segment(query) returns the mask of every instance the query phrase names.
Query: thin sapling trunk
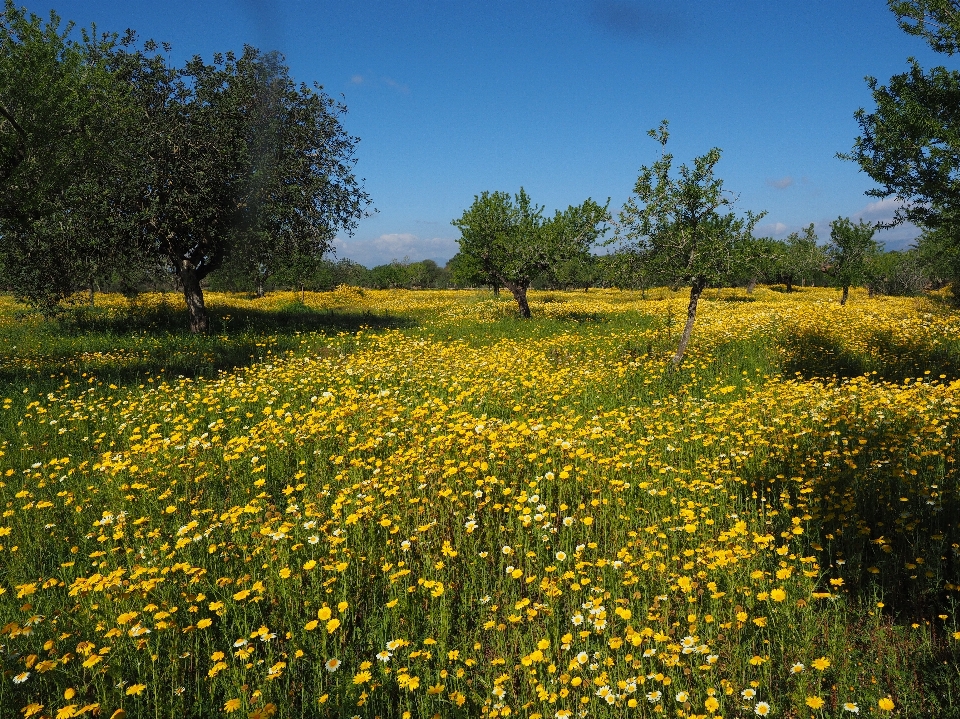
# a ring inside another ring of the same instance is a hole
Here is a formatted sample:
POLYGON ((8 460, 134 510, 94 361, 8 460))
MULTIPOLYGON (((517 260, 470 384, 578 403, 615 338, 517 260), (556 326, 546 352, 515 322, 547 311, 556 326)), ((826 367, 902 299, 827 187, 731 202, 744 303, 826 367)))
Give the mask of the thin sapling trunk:
POLYGON ((706 281, 697 277, 691 286, 686 323, 675 355, 672 360, 672 366, 674 369, 678 368, 683 358, 691 337, 695 321, 698 302, 702 293, 706 286, 706 281))

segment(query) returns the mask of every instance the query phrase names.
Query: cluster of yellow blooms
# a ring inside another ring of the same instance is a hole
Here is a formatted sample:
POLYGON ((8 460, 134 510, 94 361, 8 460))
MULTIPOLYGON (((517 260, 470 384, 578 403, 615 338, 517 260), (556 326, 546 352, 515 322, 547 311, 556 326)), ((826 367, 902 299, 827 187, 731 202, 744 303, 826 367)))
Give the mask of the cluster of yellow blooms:
MULTIPOLYGON (((960 421, 960 383, 923 370, 889 381, 870 374, 839 379, 717 368, 736 362, 733 343, 768 342, 784 366, 802 368, 810 345, 878 367, 908 368, 896 347, 913 347, 919 363, 960 328, 960 318, 930 299, 855 299, 842 309, 828 290, 707 294, 685 368, 672 375, 667 358, 686 304, 682 292, 534 294, 533 312, 554 324, 534 339, 486 332, 508 315, 509 302, 454 292, 375 292, 341 288, 305 298, 313 308, 406 314, 420 322, 415 328, 316 337, 302 349, 208 379, 158 377, 125 389, 74 373, 58 391, 31 399, 6 425, 0 471, 0 614, 1 708, 22 717, 267 716, 497 717, 829 715, 897 712, 900 703, 852 645, 892 628, 883 600, 952 595, 959 580, 956 445, 960 421)), ((949 654, 960 644, 953 615, 918 617, 911 631, 949 654)), ((237 308, 292 301, 283 295, 258 301, 212 297, 237 308)), ((76 360, 81 367, 125 358, 76 360)))

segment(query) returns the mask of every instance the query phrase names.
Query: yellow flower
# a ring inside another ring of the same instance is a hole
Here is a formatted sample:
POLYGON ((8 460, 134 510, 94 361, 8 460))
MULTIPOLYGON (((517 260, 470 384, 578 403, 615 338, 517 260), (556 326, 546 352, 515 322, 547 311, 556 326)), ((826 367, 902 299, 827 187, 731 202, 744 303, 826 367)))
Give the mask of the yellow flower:
POLYGON ((319 620, 324 621, 328 620, 331 616, 331 609, 326 606, 319 608, 317 616, 319 620))
POLYGON ((326 629, 328 633, 333 633, 340 625, 340 619, 334 618, 329 620, 326 624, 326 629))
POLYGON ((143 684, 134 684, 127 688, 125 694, 128 696, 135 696, 141 693, 147 686, 143 684))
POLYGON ((718 700, 715 697, 711 696, 706 699, 704 706, 709 713, 715 713, 719 708, 720 705, 718 700))
POLYGON ((204 629, 212 625, 212 620, 208 618, 205 618, 197 622, 197 627, 200 629, 204 629))
POLYGON ((242 705, 242 700, 235 698, 227 700, 224 706, 224 711, 231 713, 239 709, 242 705))
POLYGON ((370 681, 372 676, 370 671, 362 671, 353 676, 353 684, 362 684, 366 682, 370 681))
POLYGON ((816 710, 820 709, 825 703, 823 699, 817 696, 806 697, 805 704, 810 708, 816 710))
POLYGON ((816 669, 820 671, 824 671, 831 666, 831 661, 826 657, 821 657, 810 663, 816 669))
POLYGON ((778 588, 774 589, 770 592, 770 597, 777 602, 781 602, 785 600, 787 595, 783 589, 778 588))
POLYGON ((878 706, 880 710, 887 711, 891 711, 896 707, 892 699, 888 697, 882 697, 878 702, 878 706))
POLYGON ((313 631, 318 625, 318 621, 316 620, 311 620, 305 625, 305 629, 308 631, 313 631))

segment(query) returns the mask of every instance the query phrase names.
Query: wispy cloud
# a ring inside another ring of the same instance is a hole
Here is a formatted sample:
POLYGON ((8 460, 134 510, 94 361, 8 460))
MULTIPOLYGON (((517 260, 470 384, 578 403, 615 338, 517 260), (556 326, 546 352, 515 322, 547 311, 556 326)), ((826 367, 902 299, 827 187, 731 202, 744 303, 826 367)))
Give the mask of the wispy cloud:
POLYGON ((391 88, 403 94, 408 94, 410 90, 408 85, 401 83, 389 77, 383 77, 382 82, 391 88))
POLYGON ((358 86, 362 85, 366 87, 378 88, 382 89, 386 88, 405 95, 410 93, 410 87, 405 83, 399 81, 389 76, 378 76, 374 74, 366 74, 356 73, 350 76, 349 82, 351 85, 358 86))
POLYGON ((370 267, 399 260, 419 261, 425 259, 432 259, 443 265, 458 251, 458 244, 455 239, 441 237, 423 238, 411 233, 388 233, 372 239, 351 239, 337 238, 334 244, 338 257, 345 257, 370 267))
POLYGON ((767 185, 776 189, 784 189, 794 184, 794 179, 790 176, 785 176, 781 178, 767 178, 766 183, 767 185))

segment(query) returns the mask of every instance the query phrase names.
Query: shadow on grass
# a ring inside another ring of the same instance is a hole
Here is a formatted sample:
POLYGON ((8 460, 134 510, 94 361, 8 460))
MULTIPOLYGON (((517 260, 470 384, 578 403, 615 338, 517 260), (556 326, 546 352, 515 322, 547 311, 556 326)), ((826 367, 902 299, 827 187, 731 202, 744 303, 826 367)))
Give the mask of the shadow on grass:
MULTIPOLYGON (((742 468, 741 502, 757 511, 769 511, 768 532, 775 537, 790 537, 794 529, 789 518, 804 514, 803 535, 807 549, 819 562, 814 601, 828 623, 836 595, 846 597, 845 623, 851 628, 844 642, 865 683, 876 677, 885 691, 894 697, 904 716, 960 716, 960 643, 951 637, 960 603, 960 524, 960 489, 953 455, 960 439, 960 420, 956 417, 923 417, 919 414, 895 413, 860 407, 854 390, 848 405, 821 419, 821 430, 790 435, 789 441, 775 444, 766 462, 742 468), (940 434, 932 433, 932 420, 937 419, 940 434)), ((825 629, 822 646, 810 647, 812 654, 829 652, 825 629)))
POLYGON ((149 377, 206 377, 300 349, 320 338, 371 330, 377 331, 415 326, 416 322, 408 317, 358 311, 315 310, 295 303, 278 309, 256 310, 214 307, 210 308, 211 333, 197 336, 188 331, 187 311, 164 306, 145 308, 136 307, 120 312, 92 307, 63 314, 56 320, 44 320, 35 316, 21 317, 21 322, 0 332, 0 390, 21 389, 25 384, 40 385, 60 384, 65 379, 93 375, 100 381, 126 385, 145 381, 149 377))
MULTIPOLYGON (((370 329, 379 330, 413 326, 415 322, 408 317, 364 311, 343 311, 331 309, 315 309, 299 303, 291 303, 274 309, 251 309, 234 307, 208 306, 211 335, 241 331, 269 334, 284 334, 294 332, 314 332, 328 335, 370 329)), ((189 335, 189 320, 186 309, 162 305, 134 306, 119 312, 105 308, 76 308, 59 316, 55 323, 59 331, 65 334, 100 333, 124 334, 135 333, 174 335, 189 335)))
POLYGON ((953 338, 943 338, 937 345, 915 344, 896 339, 891 331, 882 330, 863 339, 862 351, 851 349, 827 334, 814 332, 786 336, 780 340, 782 370, 788 375, 798 375, 806 379, 835 377, 848 378, 872 374, 878 379, 895 382, 929 375, 953 380, 960 377, 960 342, 953 338))

